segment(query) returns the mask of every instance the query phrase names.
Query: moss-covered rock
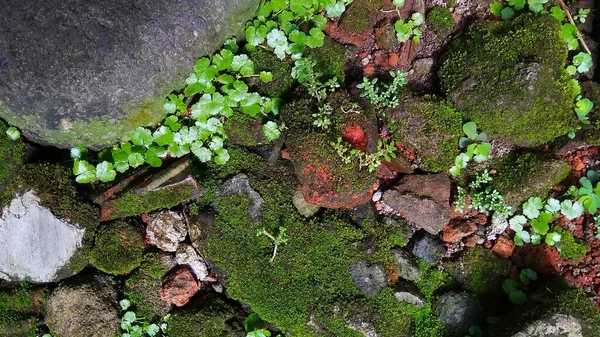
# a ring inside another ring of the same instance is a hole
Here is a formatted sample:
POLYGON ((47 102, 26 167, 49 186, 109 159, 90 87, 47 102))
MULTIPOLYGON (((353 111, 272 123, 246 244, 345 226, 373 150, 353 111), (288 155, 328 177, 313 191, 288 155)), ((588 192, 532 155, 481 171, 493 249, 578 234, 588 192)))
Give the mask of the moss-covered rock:
POLYGON ((21 168, 23 164, 25 154, 25 144, 20 140, 14 141, 9 139, 6 133, 8 127, 4 122, 0 121, 0 206, 8 203, 14 194, 14 184, 11 184, 11 180, 13 180, 21 168))
POLYGON ((145 247, 144 239, 140 230, 135 226, 123 221, 109 224, 101 228, 96 235, 94 243, 94 247, 91 253, 91 260, 93 265, 98 269, 106 273, 116 275, 127 274, 137 267, 141 263, 143 251, 145 247))
POLYGON ((345 80, 345 71, 346 51, 345 47, 341 44, 326 36, 322 47, 309 49, 307 55, 313 56, 317 61, 317 66, 314 68, 323 75, 323 81, 336 77, 339 83, 343 84, 345 80))
POLYGON ((556 243, 556 247, 559 251, 562 257, 566 259, 580 259, 584 257, 588 252, 589 248, 586 244, 582 243, 575 239, 573 235, 569 230, 559 227, 554 227, 553 231, 561 235, 560 242, 556 243))
POLYGON ((264 96, 275 98, 280 98, 286 95, 292 87, 296 80, 291 75, 291 71, 294 63, 288 59, 284 60, 280 60, 273 52, 261 48, 257 48, 247 53, 253 62, 254 62, 255 72, 267 71, 273 73, 273 80, 268 83, 264 83, 258 80, 249 83, 252 89, 264 96))
POLYGON ((405 97, 398 108, 394 109, 390 114, 389 118, 392 129, 397 129, 397 136, 396 140, 408 145, 411 150, 415 152, 420 168, 425 171, 434 172, 447 171, 454 163, 455 158, 458 153, 458 141, 462 134, 462 116, 448 102, 431 97, 419 98, 405 97))
POLYGON ((184 309, 179 309, 173 313, 169 321, 169 336, 174 337, 242 337, 246 335, 244 324, 243 312, 238 307, 226 300, 213 296, 198 299, 184 309))
POLYGON ((5 336, 23 336, 32 337, 36 336, 37 320, 35 316, 41 312, 41 300, 45 297, 42 289, 35 289, 24 283, 16 288, 9 290, 0 290, 0 335, 5 336))
POLYGON ((454 19, 451 13, 448 8, 439 6, 433 8, 427 13, 427 17, 426 21, 428 26, 440 37, 444 37, 451 33, 454 27, 455 23, 454 19))
POLYGON ((445 264, 445 268, 464 289, 479 295, 488 295, 501 292, 502 282, 507 278, 511 264, 509 260, 501 258, 490 250, 477 246, 472 248, 468 248, 461 254, 457 260, 445 264))
POLYGON ((448 94, 458 110, 462 111, 465 119, 474 121, 482 131, 487 132, 492 139, 499 139, 525 146, 535 146, 565 134, 577 124, 573 108, 574 93, 570 76, 565 71, 567 52, 566 46, 560 36, 560 23, 551 16, 547 15, 523 14, 513 20, 477 22, 471 26, 466 37, 453 42, 445 56, 439 74, 443 91, 448 94))
POLYGON ((493 179, 492 184, 505 198, 505 204, 516 206, 533 196, 544 198, 555 184, 556 185, 566 178, 570 170, 568 163, 563 160, 553 158, 544 153, 526 152, 513 152, 496 163, 492 165, 497 172, 493 179))
POLYGON ((376 17, 379 11, 384 7, 384 0, 355 0, 351 6, 344 14, 341 19, 339 25, 342 30, 355 34, 367 33, 373 26, 376 17))
POLYGON ((224 125, 225 130, 228 140, 237 145, 247 146, 250 147, 259 145, 265 143, 264 135, 262 129, 262 120, 258 116, 252 117, 242 113, 238 113, 227 119, 224 125))

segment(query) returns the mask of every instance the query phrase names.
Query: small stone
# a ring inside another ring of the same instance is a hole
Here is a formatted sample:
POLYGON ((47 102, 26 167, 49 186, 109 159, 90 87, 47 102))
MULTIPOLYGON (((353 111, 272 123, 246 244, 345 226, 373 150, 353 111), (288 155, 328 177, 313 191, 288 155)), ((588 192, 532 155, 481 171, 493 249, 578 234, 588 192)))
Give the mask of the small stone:
POLYGON ((248 212, 250 216, 255 222, 259 221, 261 208, 264 201, 260 194, 253 189, 250 184, 248 177, 244 174, 238 174, 221 185, 218 190, 218 193, 226 196, 239 195, 246 195, 250 200, 250 204, 248 212))
POLYGON ((147 236, 150 242, 165 252, 176 252, 179 244, 179 242, 184 241, 187 234, 186 225, 183 217, 180 213, 166 210, 149 214, 148 217, 147 236))
POLYGON ((366 76, 370 76, 374 75, 376 70, 374 66, 371 64, 367 64, 363 69, 363 74, 366 76))
POLYGON ((465 292, 449 292, 440 296, 437 306, 439 313, 438 320, 449 330, 457 334, 464 334, 470 327, 478 322, 482 315, 479 302, 475 295, 465 292))
POLYGON ((382 67, 388 67, 388 56, 386 52, 382 50, 378 50, 374 52, 374 61, 377 66, 382 67))
POLYGON ((492 217, 491 225, 488 228, 486 234, 486 238, 489 240, 496 240, 496 239, 500 234, 504 233, 507 228, 508 228, 509 224, 507 219, 503 217, 492 217))
POLYGON ((382 191, 380 190, 379 190, 375 192, 372 197, 372 201, 375 202, 379 201, 381 199, 382 195, 382 191))
POLYGON ((406 280, 413 281, 417 281, 421 275, 418 266, 410 254, 404 250, 396 249, 391 249, 390 252, 396 263, 396 270, 399 276, 400 277, 406 280))
POLYGON ((211 285, 214 291, 218 293, 222 293, 224 292, 224 288, 222 284, 218 283, 216 283, 211 285))
POLYGON ((394 291, 394 295, 399 301, 408 303, 409 304, 413 305, 419 308, 423 307, 425 303, 424 299, 409 292, 399 291, 395 292, 394 291))
POLYGON ((413 69, 420 75, 429 75, 432 71, 434 63, 434 59, 432 58, 424 58, 416 60, 413 63, 413 69))
POLYGON ((190 300, 200 289, 199 285, 190 269, 184 267, 177 270, 173 273, 167 276, 163 282, 163 285, 161 289, 161 299, 179 307, 183 306, 189 302, 190 300))
POLYGON ((442 257, 446 253, 447 249, 439 239, 439 238, 429 234, 430 233, 423 233, 414 243, 412 250, 412 254, 417 257, 422 259, 431 265, 435 265, 442 257))
POLYGON ((365 295, 371 295, 377 293, 387 286, 387 283, 385 271, 381 264, 376 264, 372 265, 366 260, 361 260, 350 267, 350 273, 353 280, 358 289, 365 295))
POLYGON ((184 265, 190 268, 196 277, 197 281, 203 281, 207 279, 208 273, 208 268, 204 260, 196 251, 193 247, 188 245, 184 245, 179 247, 176 254, 176 260, 178 265, 184 265))
POLYGON ((319 206, 308 204, 305 200, 301 190, 297 190, 293 196, 292 202, 298 211, 301 215, 307 218, 313 217, 320 210, 319 206))
POLYGON ((512 255, 515 248, 515 245, 513 241, 503 236, 499 236, 494 245, 492 249, 494 252, 504 258, 508 258, 512 255))
POLYGON ((394 52, 390 52, 388 55, 388 59, 389 65, 393 68, 397 66, 399 61, 399 57, 398 53, 394 52))
POLYGON ((442 233, 442 239, 444 242, 451 243, 459 242, 463 238, 469 236, 477 230, 477 225, 471 222, 467 221, 451 221, 449 225, 443 228, 442 233))

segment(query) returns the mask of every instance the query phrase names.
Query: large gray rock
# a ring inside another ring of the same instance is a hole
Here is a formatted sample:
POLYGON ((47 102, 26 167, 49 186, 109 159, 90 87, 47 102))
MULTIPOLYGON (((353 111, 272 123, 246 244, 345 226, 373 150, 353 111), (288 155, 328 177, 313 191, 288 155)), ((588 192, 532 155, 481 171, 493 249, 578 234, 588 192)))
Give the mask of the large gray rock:
POLYGON ((85 229, 58 218, 47 208, 41 205, 39 200, 33 191, 27 191, 23 195, 17 196, 4 208, 0 221, 0 246, 2 250, 0 257, 0 279, 16 281, 26 280, 36 282, 54 282, 73 275, 81 269, 76 267, 80 263, 70 263, 73 259, 80 258, 85 229))
POLYGON ((480 305, 478 299, 473 294, 464 292, 449 292, 440 296, 440 297, 437 303, 437 309, 439 313, 439 321, 450 331, 458 334, 466 332, 470 326, 474 325, 481 319, 482 315, 480 305))
POLYGON ((167 94, 184 86, 184 81, 197 58, 212 53, 228 38, 241 33, 245 22, 252 18, 259 4, 259 0, 148 0, 130 1, 40 0, 0 0, 0 116, 21 129, 27 138, 39 143, 65 147, 84 145, 99 149, 126 137, 139 125, 154 125, 166 116, 161 106, 167 94))
POLYGON ((62 284, 54 290, 47 305, 45 319, 54 337, 68 337, 81 336, 98 337, 115 336, 119 333, 120 321, 119 316, 118 295, 112 280, 106 277, 95 276, 92 280, 87 280, 83 283, 69 284, 62 284))
POLYGON ((573 316, 561 314, 556 314, 539 320, 532 323, 523 330, 512 337, 548 337, 552 336, 569 337, 584 337, 582 325, 586 324, 581 320, 573 316))
POLYGON ((376 264, 372 265, 366 260, 361 260, 350 267, 350 273, 353 280, 358 289, 365 295, 370 295, 375 294, 387 286, 387 283, 385 271, 381 264, 376 264))

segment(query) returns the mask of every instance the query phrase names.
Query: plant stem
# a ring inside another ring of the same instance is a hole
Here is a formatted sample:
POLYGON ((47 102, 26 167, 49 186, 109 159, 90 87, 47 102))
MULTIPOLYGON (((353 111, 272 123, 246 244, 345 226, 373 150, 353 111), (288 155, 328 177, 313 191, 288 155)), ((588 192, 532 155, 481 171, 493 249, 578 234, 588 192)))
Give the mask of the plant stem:
POLYGON ((581 42, 584 49, 588 54, 592 55, 591 51, 590 50, 584 40, 583 37, 580 32, 577 28, 575 23, 570 13, 569 9, 566 5, 563 0, 559 0, 559 4, 565 14, 566 14, 569 21, 572 25, 576 27, 577 31, 577 36, 580 41, 581 42))
POLYGON ((268 232, 267 232, 265 228, 263 226, 262 232, 263 230, 263 234, 275 242, 276 240, 276 238, 268 232))
POLYGON ((270 263, 274 263, 273 262, 275 258, 277 253, 278 246, 276 243, 273 251, 273 254, 270 260, 270 263))

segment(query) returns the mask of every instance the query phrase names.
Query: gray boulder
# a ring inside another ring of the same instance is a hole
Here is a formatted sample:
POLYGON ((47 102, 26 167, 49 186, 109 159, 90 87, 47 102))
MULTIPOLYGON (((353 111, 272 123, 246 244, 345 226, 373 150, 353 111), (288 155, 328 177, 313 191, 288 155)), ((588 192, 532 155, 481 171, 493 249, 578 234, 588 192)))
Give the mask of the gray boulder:
POLYGON ((45 320, 54 337, 68 337, 81 336, 98 337, 115 336, 119 333, 120 321, 119 317, 118 294, 111 279, 106 277, 95 276, 90 280, 75 284, 63 284, 56 288, 51 295, 47 305, 45 320))
POLYGON ((582 337, 585 335, 583 326, 586 324, 583 321, 576 317, 569 315, 559 314, 555 314, 532 323, 520 332, 512 336, 515 337, 549 337, 553 336, 568 337, 582 337))
POLYGON ((137 127, 143 125, 155 125, 167 115, 162 106, 165 97, 174 90, 181 89, 197 58, 208 55, 221 46, 226 39, 235 35, 240 36, 245 22, 253 17, 259 0, 143 0, 134 2, 69 0, 62 1, 42 0, 0 0, 0 101, 0 117, 21 129, 27 138, 36 142, 65 148, 83 144, 98 150, 126 138, 137 127))
POLYGON ((387 286, 387 283, 385 271, 381 264, 376 264, 372 265, 366 260, 361 260, 350 267, 350 273, 353 280, 358 289, 365 295, 370 295, 375 294, 387 286))
POLYGON ((27 191, 23 195, 17 196, 3 210, 0 220, 0 246, 3 252, 0 256, 0 279, 15 281, 55 282, 75 274, 83 267, 82 263, 71 263, 76 259, 82 259, 82 243, 84 239, 85 229, 76 224, 72 224, 58 218, 47 208, 40 204, 40 201, 33 191, 27 191))
POLYGON ((439 321, 450 331, 459 334, 464 333, 468 330, 470 326, 474 325, 481 319, 482 315, 479 302, 476 296, 470 293, 464 292, 449 292, 440 296, 440 297, 437 303, 437 309, 439 312, 439 321))

